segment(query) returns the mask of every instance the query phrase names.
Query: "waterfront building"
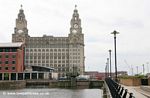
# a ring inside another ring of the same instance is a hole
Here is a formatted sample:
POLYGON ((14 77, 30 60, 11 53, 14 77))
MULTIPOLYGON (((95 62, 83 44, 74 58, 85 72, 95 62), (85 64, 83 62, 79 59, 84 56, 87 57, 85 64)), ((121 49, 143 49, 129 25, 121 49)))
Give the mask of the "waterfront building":
POLYGON ((82 33, 81 20, 79 17, 79 15, 78 11, 75 6, 75 8, 70 23, 71 27, 70 28, 70 33, 65 37, 56 37, 52 36, 44 35, 41 37, 32 37, 28 34, 27 21, 25 17, 24 11, 21 6, 21 8, 19 11, 18 17, 16 20, 16 25, 14 29, 14 33, 12 35, 12 42, 25 42, 25 64, 26 68, 28 68, 32 66, 41 66, 49 68, 54 68, 54 72, 58 72, 60 78, 61 77, 66 76, 67 73, 73 72, 73 68, 75 68, 76 67, 79 74, 83 74, 84 72, 84 58, 85 60, 84 51, 84 34, 82 33))
POLYGON ((89 75, 90 77, 90 79, 103 80, 105 79, 105 73, 104 72, 92 71, 87 71, 83 74, 85 75, 89 75))
POLYGON ((0 72, 23 72, 24 70, 24 47, 22 43, 21 42, 19 43, 0 43, 0 72))

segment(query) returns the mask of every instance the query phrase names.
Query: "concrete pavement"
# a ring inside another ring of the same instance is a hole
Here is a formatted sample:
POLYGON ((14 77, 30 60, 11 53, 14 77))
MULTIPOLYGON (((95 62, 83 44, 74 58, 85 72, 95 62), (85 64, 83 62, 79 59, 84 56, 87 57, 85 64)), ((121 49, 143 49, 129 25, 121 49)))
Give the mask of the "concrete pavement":
POLYGON ((140 88, 142 87, 138 86, 128 86, 122 85, 122 88, 123 86, 126 90, 127 88, 129 93, 133 93, 134 97, 137 98, 150 98, 150 92, 146 91, 140 88))

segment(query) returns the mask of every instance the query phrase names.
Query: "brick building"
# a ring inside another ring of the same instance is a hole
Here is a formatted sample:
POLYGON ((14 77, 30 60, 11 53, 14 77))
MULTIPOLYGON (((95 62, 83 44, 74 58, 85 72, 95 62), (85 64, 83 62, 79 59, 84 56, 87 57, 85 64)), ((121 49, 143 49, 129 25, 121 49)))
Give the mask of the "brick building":
POLYGON ((101 80, 105 78, 105 73, 104 72, 92 71, 87 71, 83 74, 85 75, 89 75, 90 77, 90 79, 94 79, 101 80))
POLYGON ((24 48, 22 43, 0 43, 0 72, 23 72, 24 68, 24 48))

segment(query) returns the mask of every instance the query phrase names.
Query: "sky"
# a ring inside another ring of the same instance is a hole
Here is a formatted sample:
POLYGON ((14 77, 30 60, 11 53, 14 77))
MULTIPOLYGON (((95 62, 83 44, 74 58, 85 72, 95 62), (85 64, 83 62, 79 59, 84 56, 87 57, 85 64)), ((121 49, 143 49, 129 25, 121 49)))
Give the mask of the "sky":
POLYGON ((15 21, 21 5, 22 4, 26 18, 28 22, 28 28, 30 36, 43 36, 44 34, 48 35, 59 36, 68 36, 70 28, 70 21, 72 17, 73 11, 76 4, 80 16, 82 29, 84 34, 85 48, 85 67, 86 71, 97 71, 104 72, 107 60, 109 56, 108 50, 111 49, 112 51, 112 71, 114 71, 114 36, 110 33, 115 30, 119 32, 117 36, 117 65, 118 71, 128 71, 129 74, 132 74, 131 70, 133 67, 133 73, 136 75, 138 67, 138 73, 143 72, 143 65, 144 63, 145 73, 150 71, 150 22, 150 0, 0 0, 0 43, 11 42, 12 33, 14 33, 15 21))

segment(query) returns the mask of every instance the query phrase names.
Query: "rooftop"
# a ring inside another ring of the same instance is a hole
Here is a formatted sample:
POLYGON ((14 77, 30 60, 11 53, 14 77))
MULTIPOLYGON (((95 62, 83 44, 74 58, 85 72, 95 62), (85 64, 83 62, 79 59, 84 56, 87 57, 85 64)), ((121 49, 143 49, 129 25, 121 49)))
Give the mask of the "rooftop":
POLYGON ((0 43, 0 47, 19 47, 24 43, 20 42, 15 42, 17 43, 0 43))

